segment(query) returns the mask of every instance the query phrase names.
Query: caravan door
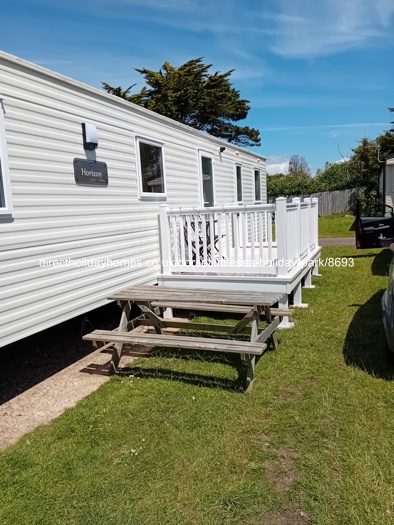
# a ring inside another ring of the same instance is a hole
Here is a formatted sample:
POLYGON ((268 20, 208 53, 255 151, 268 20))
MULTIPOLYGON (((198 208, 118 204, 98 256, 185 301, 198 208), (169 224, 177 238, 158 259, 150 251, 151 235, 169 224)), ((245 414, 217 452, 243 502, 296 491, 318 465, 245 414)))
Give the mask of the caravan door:
POLYGON ((214 195, 213 172, 213 157, 209 153, 201 152, 199 153, 200 160, 200 174, 201 178, 202 198, 202 203, 204 207, 214 207, 214 195))

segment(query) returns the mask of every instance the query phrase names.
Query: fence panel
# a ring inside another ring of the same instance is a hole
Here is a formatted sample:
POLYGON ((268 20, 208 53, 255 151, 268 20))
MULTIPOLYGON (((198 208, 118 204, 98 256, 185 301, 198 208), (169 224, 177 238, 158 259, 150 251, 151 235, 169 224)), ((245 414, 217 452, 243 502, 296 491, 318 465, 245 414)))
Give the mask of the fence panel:
MULTIPOLYGON (((320 217, 337 213, 355 212, 355 206, 358 193, 358 189, 347 189, 316 193, 306 196, 306 195, 301 198, 309 197, 314 198, 318 198, 318 213, 320 217)), ((294 196, 286 196, 287 202, 291 203, 294 196)), ((269 197, 267 202, 275 202, 274 197, 269 197)))

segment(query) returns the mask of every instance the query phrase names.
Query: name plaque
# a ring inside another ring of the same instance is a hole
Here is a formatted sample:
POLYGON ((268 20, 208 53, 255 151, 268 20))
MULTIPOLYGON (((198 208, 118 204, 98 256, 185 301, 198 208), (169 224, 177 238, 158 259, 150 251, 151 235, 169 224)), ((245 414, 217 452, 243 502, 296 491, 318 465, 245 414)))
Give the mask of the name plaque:
POLYGON ((99 162, 94 160, 80 159, 75 158, 73 163, 74 165, 74 175, 76 184, 81 185, 108 186, 108 177, 107 164, 103 162, 99 162))

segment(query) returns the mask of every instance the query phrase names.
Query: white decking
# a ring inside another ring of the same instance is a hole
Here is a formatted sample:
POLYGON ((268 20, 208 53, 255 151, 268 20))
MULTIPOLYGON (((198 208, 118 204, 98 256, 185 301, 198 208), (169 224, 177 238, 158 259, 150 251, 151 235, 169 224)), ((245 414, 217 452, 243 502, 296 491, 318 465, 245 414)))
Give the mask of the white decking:
MULTIPOLYGON (((303 306, 301 294, 301 286, 312 287, 312 274, 318 274, 317 262, 321 249, 318 244, 318 199, 293 199, 291 203, 287 203, 285 198, 278 198, 274 204, 260 204, 245 206, 225 206, 210 208, 184 209, 171 209, 165 206, 161 208, 160 219, 162 266, 162 273, 159 279, 159 284, 165 286, 174 286, 276 292, 292 293, 294 306, 303 306)), ((281 306, 287 306, 289 299, 285 299, 281 306)))

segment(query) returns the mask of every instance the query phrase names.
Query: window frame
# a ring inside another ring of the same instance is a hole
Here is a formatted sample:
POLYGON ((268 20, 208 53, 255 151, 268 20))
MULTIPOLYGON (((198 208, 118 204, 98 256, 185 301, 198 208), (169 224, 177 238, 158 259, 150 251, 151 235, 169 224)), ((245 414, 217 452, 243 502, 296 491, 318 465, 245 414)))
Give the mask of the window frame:
POLYGON ((254 194, 254 202, 257 203, 262 203, 262 197, 261 178, 261 169, 257 168, 253 168, 253 174, 254 194), (256 192, 257 187, 256 182, 256 172, 260 173, 259 174, 259 199, 255 198, 257 197, 256 192))
POLYGON ((242 164, 237 163, 235 166, 235 186, 236 200, 237 204, 242 204, 243 202, 244 190, 243 179, 242 164), (240 170, 241 188, 241 199, 237 198, 239 197, 238 192, 238 169, 240 170))
POLYGON ((165 164, 164 143, 144 137, 140 136, 135 137, 136 151, 136 156, 137 172, 138 182, 139 200, 167 200, 167 189, 165 173, 166 173, 165 164), (164 192, 143 192, 143 179, 141 159, 140 148, 141 143, 156 147, 161 149, 161 158, 162 170, 163 186, 164 192))
POLYGON ((10 177, 5 134, 5 129, 4 112, 3 101, 0 96, 0 160, 1 166, 0 189, 0 193, 5 202, 3 207, 0 200, 0 220, 12 218, 13 211, 11 189, 10 177))

